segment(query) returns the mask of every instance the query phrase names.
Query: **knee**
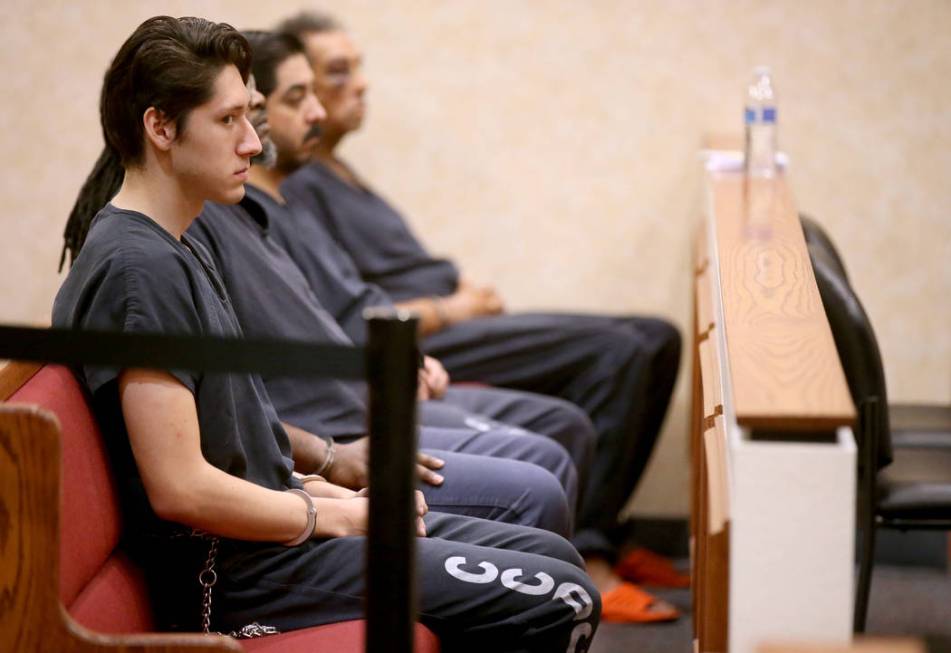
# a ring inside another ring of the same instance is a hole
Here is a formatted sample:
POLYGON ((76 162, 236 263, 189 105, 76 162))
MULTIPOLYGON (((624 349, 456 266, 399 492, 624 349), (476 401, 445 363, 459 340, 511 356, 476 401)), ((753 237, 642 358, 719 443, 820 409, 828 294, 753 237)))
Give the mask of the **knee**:
POLYGON ((549 438, 534 434, 528 434, 523 437, 527 438, 530 448, 534 453, 535 462, 557 476, 562 477, 567 469, 573 469, 573 463, 569 454, 564 446, 549 438))
POLYGON ((561 490, 572 501, 578 490, 578 471, 572 458, 564 446, 550 439, 538 436, 534 436, 536 440, 534 447, 541 462, 541 466, 552 474, 556 478, 561 490))
POLYGON ((631 317, 622 322, 619 330, 632 336, 634 340, 643 344, 645 340, 653 352, 679 357, 682 345, 682 337, 678 328, 668 320, 656 317, 631 317))
POLYGON ((682 337, 677 327, 667 320, 660 318, 645 318, 636 326, 636 331, 642 334, 642 338, 646 338, 653 360, 675 365, 679 362, 682 346, 682 337))
POLYGON ((679 330, 672 323, 658 319, 658 325, 659 339, 662 343, 661 348, 662 356, 667 360, 678 364, 681 353, 682 347, 682 337, 679 330))
POLYGON ((682 342, 680 333, 675 326, 668 322, 659 319, 654 321, 654 331, 652 339, 654 343, 650 364, 652 383, 655 389, 655 393, 669 396, 677 379, 680 363, 682 342))
POLYGON ((536 553, 571 565, 583 578, 587 578, 584 559, 572 542, 561 535, 546 531, 535 529, 531 534, 532 539, 529 549, 532 553, 536 553))
POLYGON ((650 359, 651 354, 642 335, 615 324, 606 335, 606 345, 602 357, 620 373, 630 373, 644 369, 650 359))
POLYGON ((577 471, 571 456, 563 445, 547 437, 531 433, 526 433, 518 437, 518 453, 515 457, 520 460, 531 463, 553 474, 558 480, 566 492, 570 492, 577 484, 577 471))
POLYGON ((561 431, 566 434, 564 440, 574 445, 569 449, 578 448, 585 451, 593 448, 597 440, 597 432, 587 413, 579 407, 567 401, 562 401, 559 406, 558 413, 562 426, 561 431))
POLYGON ((566 537, 571 531, 571 513, 566 492, 558 478, 543 468, 527 464, 520 475, 519 482, 525 489, 523 510, 530 525, 566 537))
POLYGON ((651 386, 666 387, 673 384, 678 374, 682 348, 682 339, 679 329, 669 321, 659 318, 638 318, 630 324, 628 333, 633 349, 629 350, 632 357, 641 357, 641 364, 647 368, 643 371, 651 378, 651 386))

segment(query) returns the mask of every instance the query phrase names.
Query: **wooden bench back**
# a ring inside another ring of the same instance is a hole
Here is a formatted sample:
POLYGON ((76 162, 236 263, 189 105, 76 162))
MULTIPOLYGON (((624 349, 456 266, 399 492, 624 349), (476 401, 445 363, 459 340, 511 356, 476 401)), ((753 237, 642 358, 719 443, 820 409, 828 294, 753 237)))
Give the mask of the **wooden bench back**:
MULTIPOLYGON (((117 648, 100 649, 111 640, 97 636, 93 645, 82 627, 105 633, 143 633, 154 629, 151 607, 141 572, 117 547, 122 527, 118 496, 105 448, 86 396, 71 372, 60 366, 11 363, 0 370, 0 466, 0 641, 18 651, 49 650, 75 651, 98 650, 124 650, 139 640, 154 641, 155 634, 123 639, 117 648), (65 606, 70 617, 65 619, 59 606, 65 606)), ((165 636, 161 650, 184 650, 194 644, 204 650, 222 650, 222 637, 165 636)), ((240 650, 236 642, 229 641, 229 650, 240 650)))
POLYGON ((117 549, 122 529, 119 497, 104 443, 85 393, 72 373, 62 366, 45 365, 8 398, 11 403, 36 405, 55 414, 60 426, 62 454, 62 483, 60 521, 61 546, 59 552, 60 569, 59 594, 64 606, 79 623, 101 632, 147 632, 155 629, 148 593, 140 570, 117 549))

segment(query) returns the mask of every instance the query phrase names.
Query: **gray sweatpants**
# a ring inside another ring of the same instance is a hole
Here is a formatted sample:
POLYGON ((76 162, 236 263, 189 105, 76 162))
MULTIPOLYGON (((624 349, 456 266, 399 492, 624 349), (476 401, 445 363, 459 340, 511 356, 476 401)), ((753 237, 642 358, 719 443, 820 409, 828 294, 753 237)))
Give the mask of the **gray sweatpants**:
MULTIPOLYGON (((423 483, 419 485, 431 510, 436 511, 540 528, 567 537, 572 536, 573 514, 562 486, 556 477, 541 465, 521 460, 472 454, 429 445, 441 445, 467 450, 466 440, 477 442, 481 451, 493 440, 498 439, 497 434, 463 430, 422 428, 421 433, 421 450, 444 460, 446 465, 438 471, 445 479, 439 487, 423 483)), ((499 446, 505 449, 511 448, 508 443, 500 442, 499 446)), ((567 455, 562 453, 560 461, 563 465, 567 455)), ((540 452, 536 451, 529 458, 537 458, 540 452)))
MULTIPOLYGON (((417 539, 416 567, 419 620, 437 634, 445 653, 470 651, 517 652, 583 652, 588 649, 600 616, 600 596, 583 569, 580 556, 564 538, 536 529, 432 512, 425 517, 428 537, 417 539)), ((213 628, 228 631, 254 621, 287 630, 363 618, 365 537, 349 537, 309 542, 291 549, 277 545, 222 541, 214 600, 213 628)))
POLYGON ((575 465, 579 480, 579 486, 583 487, 594 456, 597 434, 591 421, 585 412, 573 403, 559 398, 528 392, 484 386, 457 385, 450 386, 444 398, 420 403, 420 422, 425 425, 456 428, 469 427, 485 430, 492 428, 514 436, 520 435, 527 431, 548 437, 566 449, 575 465))

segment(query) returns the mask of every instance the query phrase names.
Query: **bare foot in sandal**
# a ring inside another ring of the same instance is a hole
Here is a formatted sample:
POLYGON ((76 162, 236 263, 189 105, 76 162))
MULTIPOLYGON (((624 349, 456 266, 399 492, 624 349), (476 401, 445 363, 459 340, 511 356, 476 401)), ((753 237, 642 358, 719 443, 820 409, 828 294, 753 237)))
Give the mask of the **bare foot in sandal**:
POLYGON ((667 621, 677 619, 680 613, 673 605, 649 594, 636 586, 621 579, 615 572, 611 565, 604 558, 593 557, 585 559, 588 573, 599 590, 602 598, 602 617, 604 621, 627 623, 637 623, 667 621))

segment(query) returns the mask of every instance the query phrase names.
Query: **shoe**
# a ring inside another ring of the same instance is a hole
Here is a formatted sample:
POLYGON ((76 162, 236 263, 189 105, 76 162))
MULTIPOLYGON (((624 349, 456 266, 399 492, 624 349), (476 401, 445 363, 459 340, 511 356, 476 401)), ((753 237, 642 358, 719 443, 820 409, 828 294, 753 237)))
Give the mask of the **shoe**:
POLYGON ((603 621, 619 623, 642 623, 671 621, 677 619, 680 613, 674 606, 647 593, 631 583, 623 582, 615 588, 602 594, 602 608, 601 617, 603 621))
POLYGON ((613 570, 622 578, 632 583, 674 588, 685 588, 690 586, 690 576, 676 570, 672 563, 666 558, 642 547, 635 549, 622 558, 613 570))

